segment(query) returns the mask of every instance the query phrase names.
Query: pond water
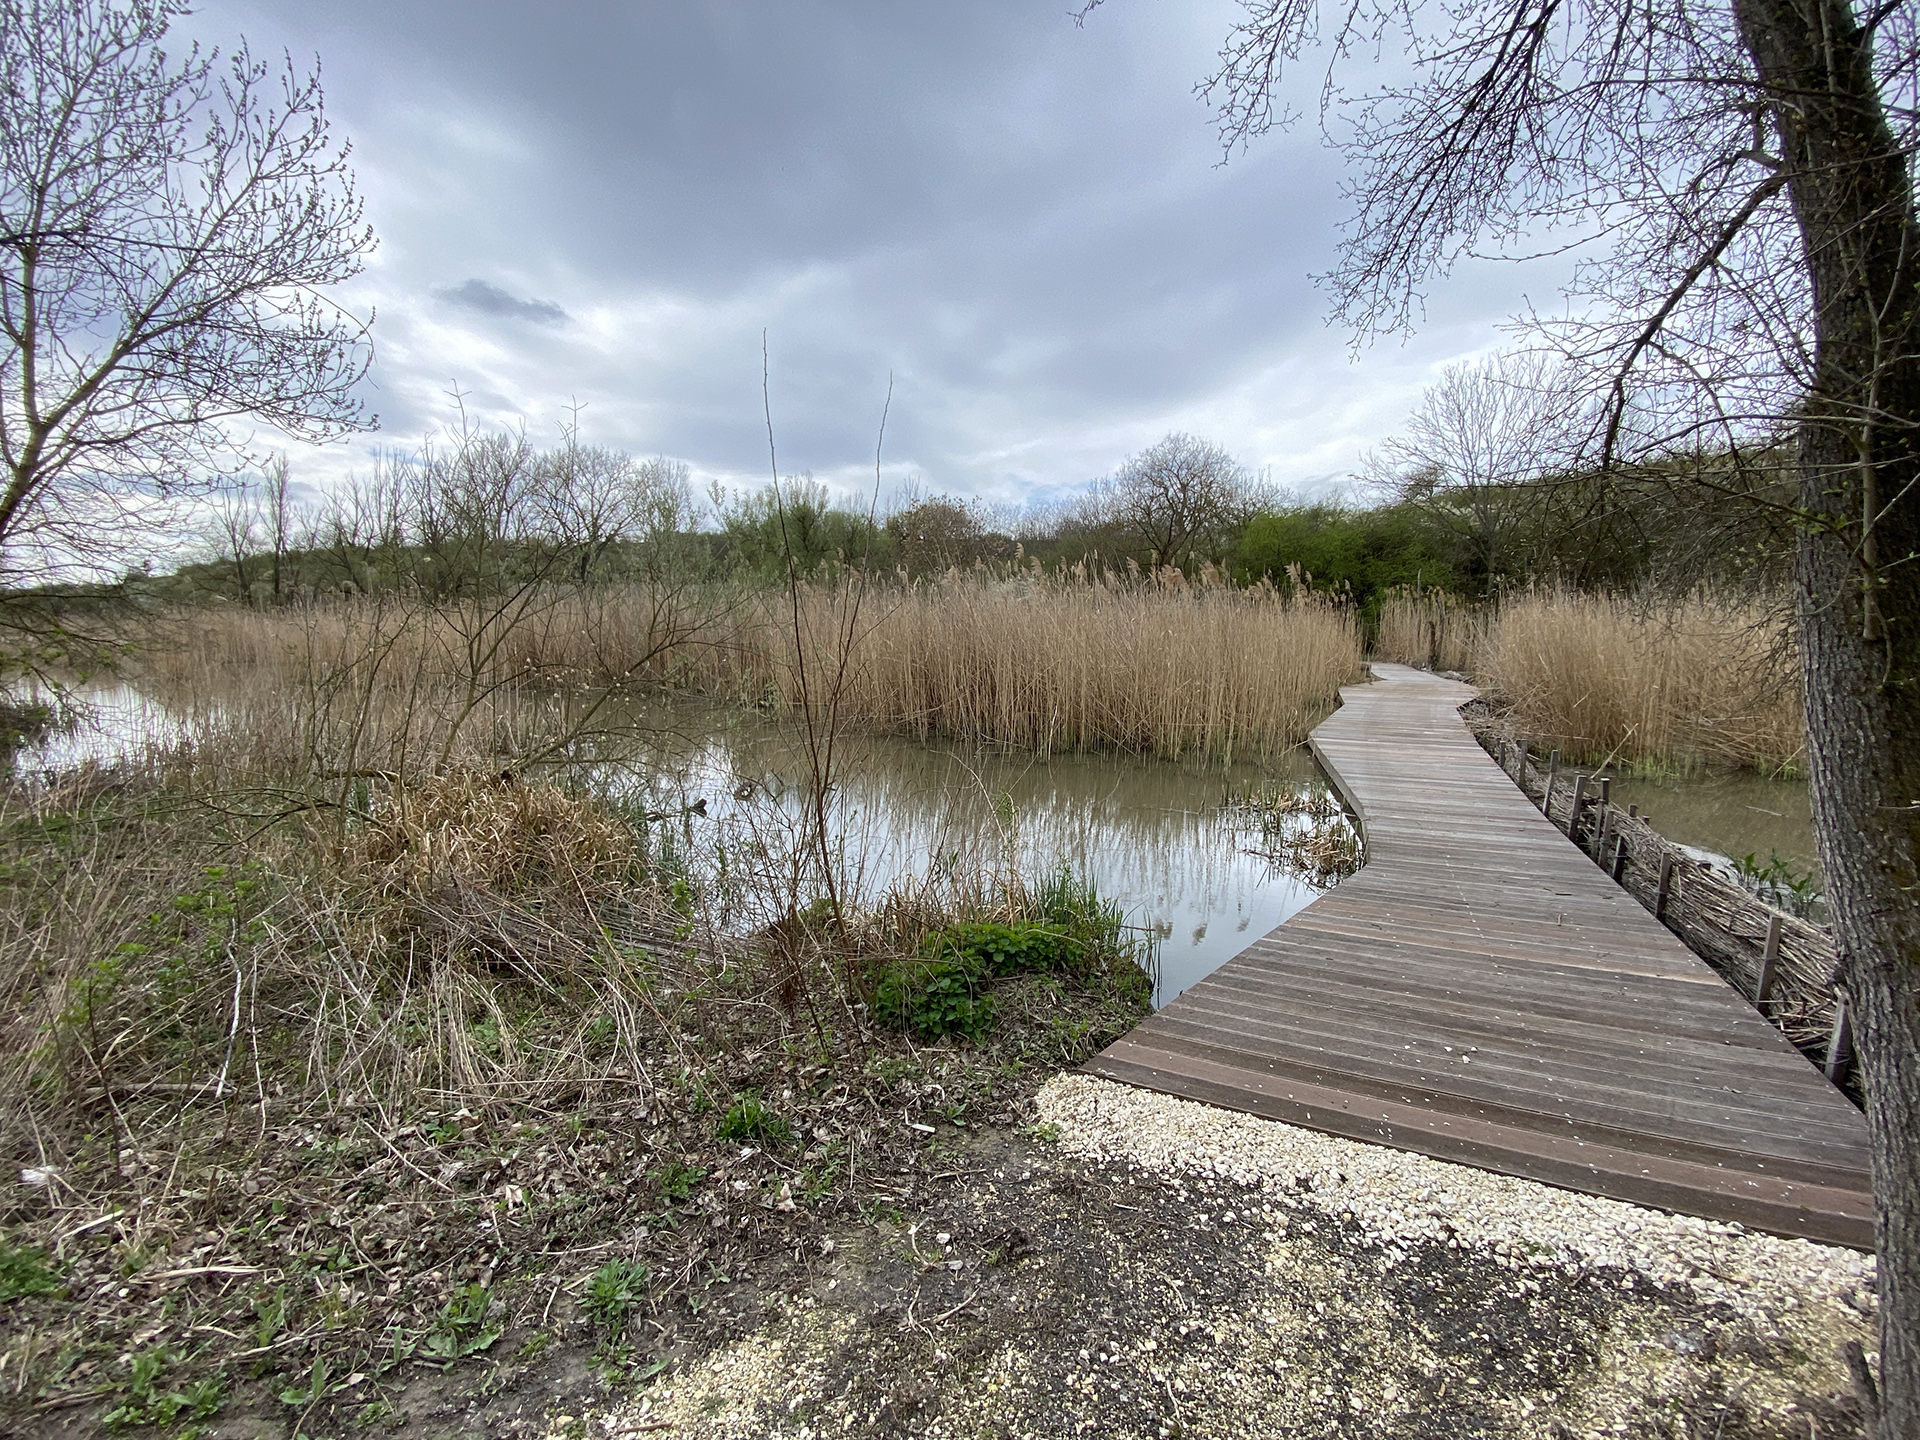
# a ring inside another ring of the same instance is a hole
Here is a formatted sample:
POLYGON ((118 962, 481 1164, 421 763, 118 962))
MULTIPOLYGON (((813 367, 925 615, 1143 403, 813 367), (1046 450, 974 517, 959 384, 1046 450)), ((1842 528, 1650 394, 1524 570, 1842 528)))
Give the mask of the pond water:
MULTIPOLYGON (((1322 888, 1252 851, 1263 843, 1259 827, 1230 802, 1262 788, 1323 793, 1325 782, 1304 746, 1267 762, 1201 766, 1101 754, 1052 756, 913 741, 887 735, 851 734, 838 737, 828 829, 851 887, 861 899, 875 900, 895 881, 983 855, 1037 879, 1067 865, 1157 942, 1156 1004, 1163 1004, 1316 898, 1322 888)), ((683 818, 684 839, 696 846, 797 820, 811 768, 803 730, 735 710, 645 700, 603 717, 594 741, 572 759, 593 789, 683 818)), ((17 773, 46 773, 184 739, 188 726, 163 706, 127 686, 85 691, 86 722, 16 756, 17 773)))
POLYGON ((1728 775, 1648 780, 1616 779, 1611 792, 1616 804, 1636 804, 1660 833, 1683 845, 1733 858, 1752 856, 1763 867, 1776 854, 1794 873, 1820 875, 1813 830, 1809 789, 1805 781, 1765 779, 1749 772, 1728 775))
MULTIPOLYGON (((838 737, 828 829, 841 856, 841 872, 862 899, 874 900, 896 881, 918 877, 965 857, 989 857, 1038 879, 1065 865, 1126 911, 1128 921, 1157 941, 1156 1004, 1163 1004, 1316 898, 1323 890, 1250 850, 1262 843, 1259 831, 1231 802, 1251 791, 1276 785, 1306 793, 1326 788, 1304 748, 1265 764, 1183 765, 1105 754, 1052 756, 919 742, 885 735, 857 734, 838 737)), ((614 792, 637 787, 653 810, 697 805, 704 812, 688 821, 694 842, 753 817, 764 827, 768 811, 797 820, 808 791, 810 757, 801 728, 734 715, 683 711, 677 732, 647 736, 600 785, 614 792)))

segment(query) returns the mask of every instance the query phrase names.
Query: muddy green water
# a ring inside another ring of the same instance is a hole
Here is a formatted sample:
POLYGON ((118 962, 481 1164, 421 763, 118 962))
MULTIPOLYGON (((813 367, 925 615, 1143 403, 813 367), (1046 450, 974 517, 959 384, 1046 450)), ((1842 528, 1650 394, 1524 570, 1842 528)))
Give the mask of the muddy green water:
POLYGON ((1615 780, 1612 793, 1617 804, 1637 804, 1657 830, 1676 842, 1730 857, 1754 856, 1763 865, 1775 853, 1796 872, 1819 872, 1812 825, 1809 791, 1805 781, 1767 780, 1749 773, 1724 776, 1666 780, 1615 780))
MULTIPOLYGON (((1012 864, 1036 878, 1066 863, 1158 942, 1158 1003, 1170 999, 1310 902, 1321 891, 1248 851, 1258 841, 1225 802, 1265 783, 1312 790, 1325 784, 1304 748, 1269 762, 1224 767, 1168 763, 1107 754, 1051 757, 866 735, 839 738, 829 824, 842 871, 859 897, 871 901, 898 881, 961 865, 1012 864)), ((680 826, 686 841, 710 853, 716 844, 778 846, 797 833, 811 763, 799 728, 704 705, 643 702, 609 716, 606 731, 574 760, 596 789, 656 812, 696 809, 680 826)), ((1805 783, 1736 775, 1672 780, 1616 780, 1614 798, 1640 807, 1669 838, 1724 857, 1777 855, 1795 871, 1818 873, 1805 783)), ((91 723, 20 757, 22 768, 56 770, 186 738, 186 725, 163 706, 125 686, 90 691, 91 723)))
MULTIPOLYGON (((1227 767, 1174 764, 1112 755, 1036 755, 854 734, 837 741, 829 822, 842 873, 859 896, 873 901, 895 883, 966 865, 1009 866, 1037 879, 1064 865, 1087 879, 1157 943, 1156 1003, 1165 1003, 1323 892, 1248 851, 1259 839, 1227 807, 1232 798, 1267 783, 1308 790, 1324 784, 1304 748, 1271 762, 1227 767)), ((707 711, 683 711, 678 731, 649 738, 609 764, 597 784, 611 794, 643 795, 652 810, 698 805, 705 812, 689 820, 691 839, 797 832, 812 768, 801 729, 707 711)))

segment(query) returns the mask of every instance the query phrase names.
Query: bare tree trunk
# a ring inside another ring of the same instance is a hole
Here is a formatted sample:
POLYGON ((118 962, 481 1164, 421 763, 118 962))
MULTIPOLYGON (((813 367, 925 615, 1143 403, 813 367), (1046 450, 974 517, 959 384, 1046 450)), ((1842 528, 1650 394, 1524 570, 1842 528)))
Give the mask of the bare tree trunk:
POLYGON ((1920 1437, 1920 561, 1920 502, 1908 490, 1920 480, 1920 358, 1913 352, 1920 306, 1920 238, 1906 166, 1886 121, 1871 71, 1869 42, 1845 0, 1734 0, 1743 39, 1773 100, 1772 116, 1813 286, 1817 372, 1800 424, 1801 505, 1809 513, 1798 540, 1797 585, 1815 822, 1864 1074, 1876 1198, 1881 1333, 1879 1436, 1920 1437))

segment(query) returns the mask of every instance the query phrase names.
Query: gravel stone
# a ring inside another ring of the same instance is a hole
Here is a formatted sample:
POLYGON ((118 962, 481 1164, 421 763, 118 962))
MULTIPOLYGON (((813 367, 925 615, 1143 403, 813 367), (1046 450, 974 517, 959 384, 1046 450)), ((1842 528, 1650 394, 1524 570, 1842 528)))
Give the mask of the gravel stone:
POLYGON ((1058 1127, 1065 1151, 1096 1163, 1119 1159, 1170 1176, 1209 1176, 1300 1203, 1313 1212, 1358 1224, 1367 1238, 1386 1246, 1432 1240, 1482 1249, 1520 1269, 1552 1266, 1572 1273, 1608 1269, 1634 1273, 1662 1286, 1685 1285, 1703 1302, 1721 1304, 1749 1318, 1771 1318, 1821 1300, 1847 1305, 1869 1318, 1875 1313, 1875 1261, 1870 1255, 1808 1241, 1750 1232, 1740 1225, 1683 1216, 1453 1164, 1389 1147, 1354 1141, 1080 1074, 1062 1074, 1039 1091, 1035 1105, 1042 1121, 1058 1127))

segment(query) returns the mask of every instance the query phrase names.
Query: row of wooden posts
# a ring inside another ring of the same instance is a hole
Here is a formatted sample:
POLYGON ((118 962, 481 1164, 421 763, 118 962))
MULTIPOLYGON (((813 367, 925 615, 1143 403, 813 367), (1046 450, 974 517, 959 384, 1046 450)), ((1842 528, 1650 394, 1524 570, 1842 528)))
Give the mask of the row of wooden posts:
POLYGON ((1850 1089, 1852 1049, 1848 1003, 1836 980, 1838 954, 1827 928, 1777 910, 1658 833, 1634 805, 1623 810, 1611 802, 1612 777, 1562 769, 1560 751, 1550 751, 1543 769, 1535 765, 1529 739, 1486 727, 1481 739, 1507 774, 1549 820, 1750 1001, 1837 1084, 1850 1089))

